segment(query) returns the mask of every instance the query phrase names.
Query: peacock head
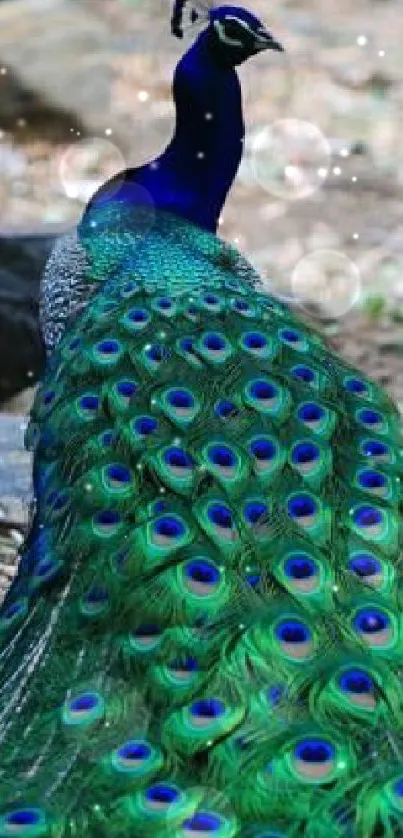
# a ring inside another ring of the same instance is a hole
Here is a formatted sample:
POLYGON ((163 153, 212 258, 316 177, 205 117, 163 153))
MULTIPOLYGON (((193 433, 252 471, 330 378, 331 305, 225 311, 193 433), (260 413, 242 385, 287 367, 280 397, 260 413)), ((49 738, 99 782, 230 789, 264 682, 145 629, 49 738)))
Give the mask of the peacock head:
MULTIPOLYGON (((264 50, 269 49, 283 52, 284 50, 282 46, 265 27, 261 20, 249 11, 239 6, 225 5, 215 6, 211 5, 207 13, 209 24, 205 34, 217 59, 226 65, 233 66, 239 65, 250 57, 264 50)), ((176 0, 172 22, 172 32, 178 37, 182 37, 182 18, 186 0, 176 0)), ((191 13, 191 19, 193 23, 200 17, 206 17, 204 12, 199 13, 194 7, 191 13)))
POLYGON ((216 51, 226 62, 234 66, 241 63, 250 57, 264 50, 269 49, 280 51, 284 51, 280 43, 276 41, 260 20, 250 12, 242 7, 232 6, 220 6, 210 11, 210 26, 213 30, 216 51))

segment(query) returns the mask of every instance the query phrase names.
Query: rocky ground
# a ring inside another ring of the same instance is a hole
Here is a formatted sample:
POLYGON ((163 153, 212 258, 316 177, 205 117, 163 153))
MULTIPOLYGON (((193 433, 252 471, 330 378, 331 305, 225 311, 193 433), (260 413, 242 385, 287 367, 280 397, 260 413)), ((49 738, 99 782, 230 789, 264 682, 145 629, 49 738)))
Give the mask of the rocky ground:
MULTIPOLYGON (((287 297, 296 296, 298 305, 318 316, 331 341, 352 361, 376 378, 403 404, 403 146, 401 140, 403 100, 403 53, 401 49, 401 0, 338 0, 271 0, 246 0, 245 5, 258 12, 287 49, 284 55, 264 53, 240 69, 247 129, 244 161, 223 213, 220 235, 235 242, 262 271, 269 286, 287 297)), ((124 165, 138 165, 162 151, 175 127, 170 85, 175 64, 196 30, 187 30, 183 43, 169 36, 170 0, 4 0, 0 4, 0 231, 58 232, 75 224, 88 197, 99 182, 124 165)), ((23 413, 29 407, 30 393, 9 408, 23 413)))

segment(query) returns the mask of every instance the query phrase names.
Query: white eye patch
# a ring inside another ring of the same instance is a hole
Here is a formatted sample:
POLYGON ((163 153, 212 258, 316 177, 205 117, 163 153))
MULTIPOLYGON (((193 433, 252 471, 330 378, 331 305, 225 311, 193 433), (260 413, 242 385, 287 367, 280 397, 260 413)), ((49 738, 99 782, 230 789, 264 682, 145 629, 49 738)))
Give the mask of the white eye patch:
POLYGON ((234 16, 229 16, 229 15, 225 17, 225 21, 223 24, 221 21, 214 21, 214 25, 221 41, 223 43, 227 45, 239 46, 243 46, 243 41, 233 38, 226 34, 225 29, 225 22, 231 21, 236 21, 237 25, 243 28, 250 35, 255 38, 257 33, 249 27, 247 23, 234 16))

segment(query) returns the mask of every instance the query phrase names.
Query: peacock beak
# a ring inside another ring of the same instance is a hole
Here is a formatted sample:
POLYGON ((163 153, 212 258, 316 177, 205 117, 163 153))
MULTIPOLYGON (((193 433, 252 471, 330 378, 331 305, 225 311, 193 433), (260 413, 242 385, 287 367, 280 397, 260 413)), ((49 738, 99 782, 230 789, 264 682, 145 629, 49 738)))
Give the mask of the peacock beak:
POLYGON ((281 52, 285 51, 283 46, 277 41, 273 37, 269 31, 262 28, 256 33, 255 42, 255 50, 258 51, 266 49, 270 49, 281 52))

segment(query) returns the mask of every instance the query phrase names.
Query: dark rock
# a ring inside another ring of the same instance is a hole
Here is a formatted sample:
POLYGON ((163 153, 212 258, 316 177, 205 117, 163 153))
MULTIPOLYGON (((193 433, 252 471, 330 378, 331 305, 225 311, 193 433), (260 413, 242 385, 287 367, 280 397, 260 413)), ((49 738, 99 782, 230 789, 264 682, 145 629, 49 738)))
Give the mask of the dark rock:
POLYGON ((45 354, 39 327, 39 318, 38 301, 40 279, 45 263, 54 244, 55 236, 0 236, 0 404, 34 383, 42 373, 45 361, 45 354))

